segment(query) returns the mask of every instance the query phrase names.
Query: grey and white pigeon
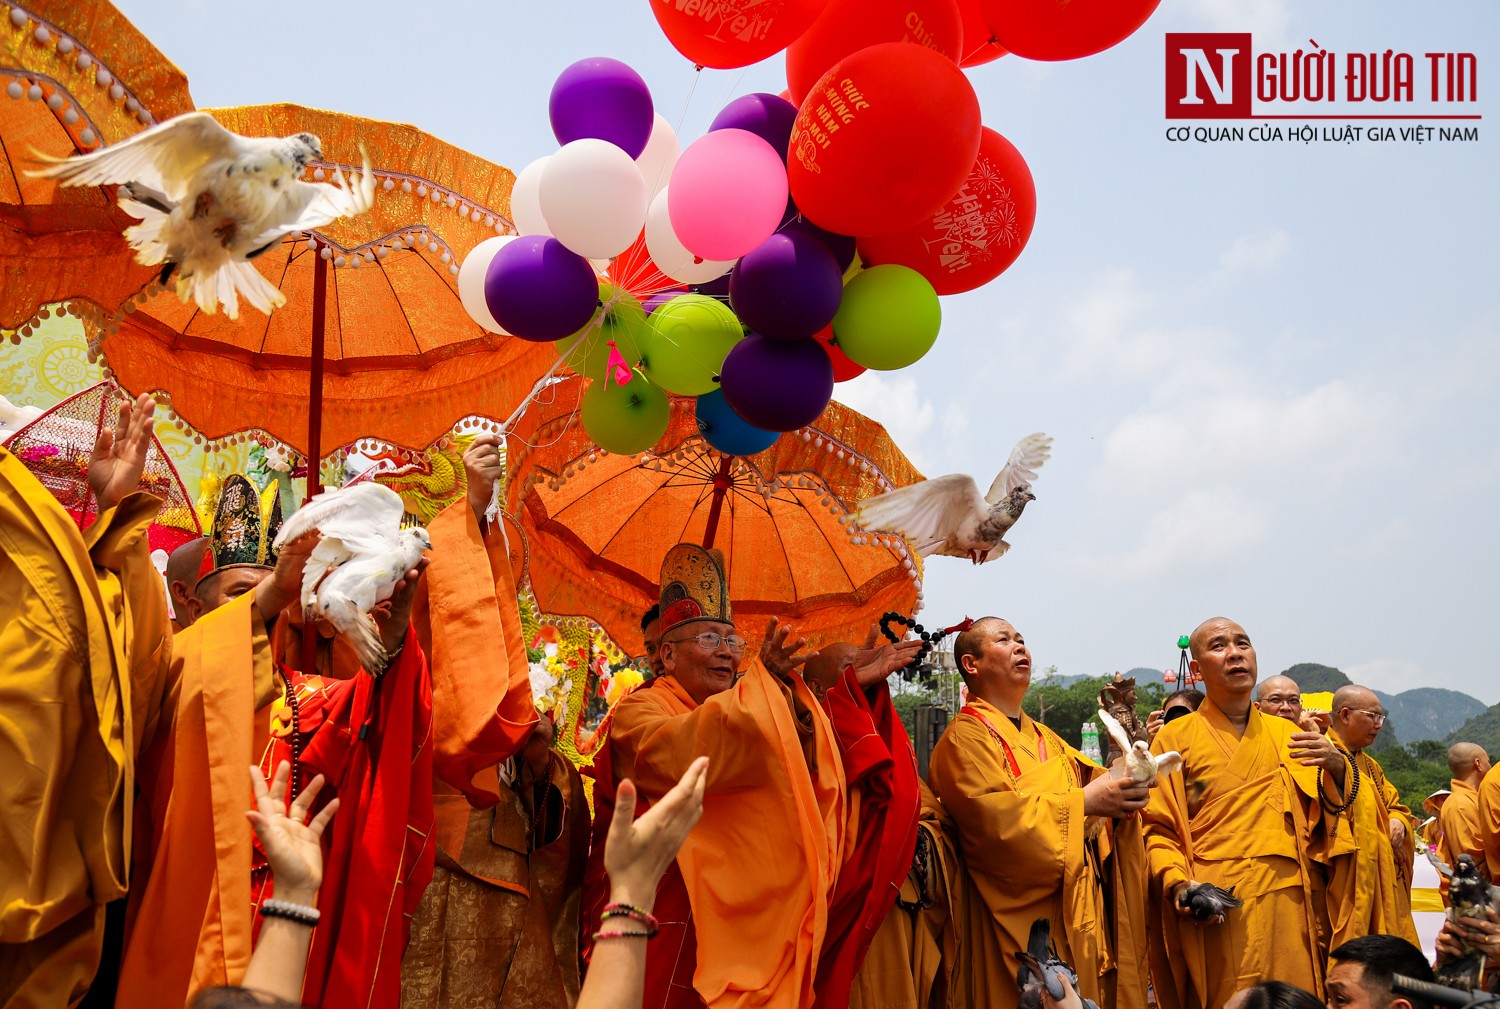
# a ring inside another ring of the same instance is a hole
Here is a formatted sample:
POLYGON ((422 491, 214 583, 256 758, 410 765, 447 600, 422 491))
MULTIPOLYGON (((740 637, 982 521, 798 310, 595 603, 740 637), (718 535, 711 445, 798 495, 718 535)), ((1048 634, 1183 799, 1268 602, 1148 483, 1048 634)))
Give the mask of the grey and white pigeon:
POLYGON ((974 479, 966 474, 951 474, 921 482, 865 500, 856 515, 856 524, 868 530, 902 534, 910 540, 920 554, 966 557, 978 564, 997 559, 1010 548, 1004 537, 1020 517, 1028 502, 1036 499, 1030 488, 1040 466, 1050 457, 1052 438, 1038 432, 1019 441, 986 495, 981 496, 974 479))
POLYGON ((1189 887, 1178 896, 1178 903, 1188 909, 1194 921, 1220 923, 1226 919, 1229 910, 1243 907, 1243 901, 1233 895, 1233 887, 1225 889, 1204 881, 1189 887))
MULTIPOLYGON (((1429 860, 1441 875, 1448 879, 1450 906, 1447 913, 1448 920, 1457 922, 1461 917, 1487 921, 1486 910, 1493 907, 1500 912, 1500 887, 1492 886, 1485 878, 1470 855, 1459 855, 1454 866, 1450 867, 1429 851, 1429 860)), ((1478 988, 1481 984, 1485 961, 1485 951, 1464 944, 1464 954, 1456 959, 1444 954, 1440 954, 1435 966, 1437 984, 1468 990, 1478 988)))
POLYGON ((1133 780, 1150 784, 1160 775, 1180 770, 1183 764, 1182 756, 1176 751, 1168 751, 1159 755, 1152 754, 1148 742, 1138 740, 1133 741, 1120 722, 1105 709, 1099 708, 1098 717, 1117 748, 1123 753, 1126 772, 1133 780))
POLYGON ((1070 966, 1059 958, 1050 941, 1050 921, 1046 917, 1033 921, 1028 938, 1027 950, 1015 954, 1020 962, 1017 974, 1020 1009, 1042 1009, 1046 1006, 1066 1006, 1074 998, 1085 1009, 1099 1009, 1095 1003, 1077 995, 1078 975, 1070 966))
POLYGON ((307 164, 322 157, 319 138, 305 132, 282 138, 247 138, 229 131, 206 112, 191 112, 165 121, 127 139, 92 152, 61 160, 38 154, 48 165, 30 174, 60 180, 63 186, 119 185, 119 206, 141 222, 123 233, 142 265, 162 265, 161 282, 172 284, 183 303, 192 298, 203 312, 213 314, 221 303, 229 319, 237 318, 240 295, 266 315, 285 302, 285 296, 249 262, 289 235, 321 227, 339 218, 357 216, 373 206, 374 184, 367 155, 361 173, 352 182, 335 170, 333 184, 302 181, 307 164))
POLYGON ((400 525, 405 510, 400 495, 381 484, 368 482, 320 493, 285 521, 274 543, 279 553, 283 546, 316 529, 323 536, 309 556, 303 578, 301 601, 305 617, 325 619, 344 635, 367 671, 380 674, 389 660, 371 612, 377 604, 390 598, 399 584, 432 545, 427 531, 420 527, 404 529, 400 525))

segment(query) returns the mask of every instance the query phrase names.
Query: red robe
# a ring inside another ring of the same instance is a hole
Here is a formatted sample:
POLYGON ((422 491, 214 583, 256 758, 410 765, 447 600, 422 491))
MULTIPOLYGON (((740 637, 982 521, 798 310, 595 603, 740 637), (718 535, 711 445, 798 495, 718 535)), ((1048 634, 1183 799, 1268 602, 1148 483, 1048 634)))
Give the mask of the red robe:
POLYGON ((916 846, 921 797, 915 753, 884 682, 861 690, 851 670, 825 695, 823 703, 833 725, 844 764, 850 794, 851 838, 830 905, 827 937, 818 965, 815 984, 818 1006, 848 1006, 852 983, 880 926, 893 907, 911 865, 916 846))
MULTIPOLYGON (((302 997, 304 1004, 349 1009, 399 1009, 400 966, 409 935, 410 919, 433 872, 432 701, 426 659, 411 635, 396 664, 379 680, 364 674, 343 682, 291 674, 298 699, 298 730, 306 741, 299 765, 303 785, 321 772, 328 782, 319 804, 337 795, 343 802, 325 838, 325 875, 318 896, 321 921, 313 936, 302 997)), ((291 756, 290 735, 278 735, 268 749, 263 769, 269 770, 291 756)), ((274 895, 261 853, 256 851, 256 902, 274 895)))

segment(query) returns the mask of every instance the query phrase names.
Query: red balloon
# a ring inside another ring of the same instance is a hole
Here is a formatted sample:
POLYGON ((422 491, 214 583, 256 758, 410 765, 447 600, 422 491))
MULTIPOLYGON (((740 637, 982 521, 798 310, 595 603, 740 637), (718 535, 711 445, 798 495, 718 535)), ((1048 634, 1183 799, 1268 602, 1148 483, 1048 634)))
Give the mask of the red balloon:
POLYGON ((1075 59, 1098 53, 1124 40, 1143 24, 1158 6, 1159 0, 980 0, 981 9, 998 42, 1015 55, 1028 59, 1054 61, 1075 59))
POLYGON ((827 0, 651 0, 651 9, 667 38, 680 53, 698 65, 720 69, 736 68, 758 62, 784 49, 810 27, 823 10, 827 0))
POLYGON ((961 17, 963 32, 962 55, 959 62, 961 67, 968 68, 988 63, 1006 54, 1005 49, 995 39, 981 9, 981 0, 957 0, 961 17))
POLYGON ((825 71, 842 58, 869 46, 885 42, 907 41, 926 46, 958 63, 964 33, 956 0, 830 0, 822 15, 787 51, 787 79, 794 102, 799 104, 825 71))
POLYGON ((610 279, 643 300, 653 294, 677 286, 677 282, 662 274, 650 256, 643 231, 632 245, 615 257, 611 263, 608 272, 610 279))
POLYGON ((832 364, 835 383, 847 381, 864 373, 868 369, 850 360, 838 345, 831 325, 814 334, 814 338, 824 347, 832 364))
POLYGON ((981 129, 979 102, 967 78, 954 62, 933 50, 912 43, 894 42, 871 46, 842 59, 827 71, 802 103, 791 137, 788 173, 792 196, 803 216, 824 229, 842 235, 887 235, 914 226, 936 214, 967 176, 977 154, 981 129))
POLYGON ((999 133, 984 127, 979 153, 965 182, 933 217, 902 233, 858 239, 857 248, 865 265, 894 264, 906 266, 925 276, 939 294, 953 294, 973 290, 995 278, 1015 261, 1031 236, 1036 212, 1036 197, 1032 174, 1018 150, 999 133))

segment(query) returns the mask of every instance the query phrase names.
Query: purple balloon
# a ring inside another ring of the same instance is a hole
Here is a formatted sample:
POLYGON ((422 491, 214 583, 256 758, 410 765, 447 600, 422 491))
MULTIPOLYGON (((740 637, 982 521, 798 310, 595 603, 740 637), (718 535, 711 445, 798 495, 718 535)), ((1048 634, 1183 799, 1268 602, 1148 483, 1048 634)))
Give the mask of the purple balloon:
POLYGON ((701 283, 689 285, 691 292, 727 301, 729 295, 730 273, 727 273, 717 278, 701 283))
POLYGON ((569 250, 554 238, 537 235, 520 237, 504 246, 491 260, 485 279, 485 303, 498 324, 508 332, 522 339, 538 342, 557 340, 576 332, 590 321, 599 304, 598 281, 588 261, 569 250))
POLYGON ((755 332, 778 340, 795 340, 809 337, 831 323, 842 298, 842 272, 831 252, 817 238, 793 230, 773 235, 739 260, 730 275, 730 305, 746 327, 755 332))
POLYGON ((605 57, 595 57, 578 61, 565 69, 554 84, 549 101, 550 121, 559 145, 586 138, 601 139, 619 146, 632 158, 639 157, 648 142, 654 124, 654 107, 648 87, 638 73, 622 62, 605 57))
POLYGON ((783 161, 787 161, 790 137, 798 110, 794 105, 779 96, 765 93, 755 93, 737 98, 726 106, 711 122, 708 132, 724 129, 741 129, 752 133, 767 141, 780 155, 783 161))
POLYGON ((689 293, 686 287, 672 287, 652 295, 643 302, 644 313, 649 316, 658 308, 682 294, 689 293))
POLYGON ((765 431, 791 431, 811 423, 819 417, 830 401, 833 390, 833 370, 830 360, 820 344, 811 339, 791 341, 775 340, 753 332, 729 351, 721 370, 721 386, 726 399, 737 414, 753 426, 765 431))
POLYGON ((826 230, 799 215, 778 229, 780 233, 796 232, 815 237, 826 246, 833 255, 839 266, 841 275, 849 268, 853 261, 856 250, 856 239, 851 236, 840 235, 826 230))

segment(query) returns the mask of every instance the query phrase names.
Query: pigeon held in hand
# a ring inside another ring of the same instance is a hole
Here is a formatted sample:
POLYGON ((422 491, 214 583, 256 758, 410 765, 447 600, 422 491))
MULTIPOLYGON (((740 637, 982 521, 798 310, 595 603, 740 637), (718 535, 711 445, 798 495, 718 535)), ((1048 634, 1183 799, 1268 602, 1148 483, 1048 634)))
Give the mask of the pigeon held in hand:
POLYGON ((1189 887, 1180 894, 1178 900, 1179 904, 1188 910, 1195 921, 1219 924, 1225 920, 1229 910, 1242 907, 1244 902, 1234 896, 1232 887, 1225 889, 1210 883, 1198 883, 1189 887))
POLYGON ((1070 998, 1078 999, 1084 1009, 1099 1009, 1096 1004, 1077 995, 1078 976, 1069 965, 1059 958, 1050 941, 1050 921, 1046 917, 1033 921, 1028 938, 1027 951, 1015 953, 1020 963, 1017 973, 1017 983, 1020 994, 1019 1009, 1034 1009, 1067 1004, 1070 998))
POLYGON ((1149 784, 1155 781, 1159 774, 1167 774, 1181 769, 1183 763, 1181 755, 1176 751, 1170 751, 1157 755, 1152 754, 1148 743, 1141 740, 1133 740, 1120 722, 1105 709, 1099 708, 1098 717, 1116 746, 1124 755, 1124 763, 1127 774, 1136 781, 1149 784))
POLYGON ((352 184, 336 169, 333 184, 302 181, 306 165, 322 158, 320 139, 305 132, 282 138, 247 138, 227 130, 206 112, 192 112, 164 121, 132 137, 88 154, 62 159, 37 154, 48 165, 30 174, 59 180, 63 186, 119 185, 119 206, 141 222, 123 233, 142 265, 162 265, 161 283, 172 283, 184 304, 191 298, 205 314, 214 314, 221 303, 228 318, 237 318, 240 296, 266 315, 286 302, 285 296, 250 263, 288 235, 319 228, 339 218, 361 215, 374 204, 374 182, 367 157, 352 184))
POLYGON ((1038 468, 1050 457, 1052 438, 1038 432, 1020 440, 986 495, 981 496, 973 478, 965 474, 949 474, 885 493, 865 501, 856 515, 857 524, 868 530, 905 535, 923 557, 935 554, 967 558, 978 564, 997 559, 1010 548, 1004 537, 1019 518, 1030 501, 1036 500, 1030 489, 1038 468))
MULTIPOLYGON (((1469 854, 1461 854, 1452 868, 1429 852, 1429 858, 1439 873, 1448 879, 1450 906, 1447 913, 1448 921, 1457 922, 1461 917, 1487 921, 1486 910, 1492 907, 1500 912, 1500 888, 1489 884, 1469 854)), ((1444 954, 1439 956, 1435 968, 1437 984, 1468 990, 1478 988, 1482 980, 1486 952, 1464 943, 1464 955, 1456 959, 1444 954)))
POLYGON ((425 528, 401 528, 404 507, 400 495, 379 484, 369 482, 320 493, 285 522, 275 542, 277 548, 315 530, 323 536, 310 554, 303 577, 301 600, 305 619, 323 618, 345 636, 366 670, 379 675, 389 661, 371 610, 390 597, 432 544, 425 528))

